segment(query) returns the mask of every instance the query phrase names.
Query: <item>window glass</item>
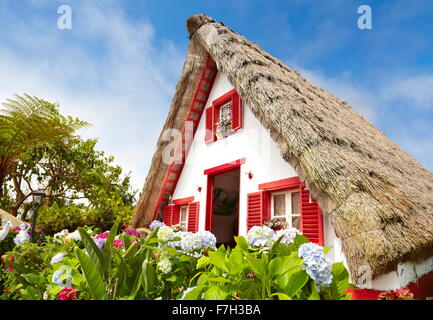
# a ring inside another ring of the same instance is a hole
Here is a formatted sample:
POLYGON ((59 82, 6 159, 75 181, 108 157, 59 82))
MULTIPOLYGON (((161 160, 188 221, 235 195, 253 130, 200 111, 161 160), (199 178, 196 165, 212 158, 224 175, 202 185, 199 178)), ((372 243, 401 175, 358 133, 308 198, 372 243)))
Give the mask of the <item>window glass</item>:
POLYGON ((180 209, 180 222, 183 231, 187 231, 188 212, 187 206, 182 206, 180 209))
POLYGON ((274 195, 274 217, 285 217, 286 215, 286 198, 285 194, 276 194, 278 195, 274 195))

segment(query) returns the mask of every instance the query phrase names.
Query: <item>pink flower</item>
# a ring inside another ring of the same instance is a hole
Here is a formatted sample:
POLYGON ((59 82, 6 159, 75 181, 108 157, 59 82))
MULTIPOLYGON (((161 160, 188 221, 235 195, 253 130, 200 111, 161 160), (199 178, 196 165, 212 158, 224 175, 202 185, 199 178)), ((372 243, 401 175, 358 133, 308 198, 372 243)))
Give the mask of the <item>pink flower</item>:
POLYGON ((109 232, 107 231, 103 233, 101 233, 95 236, 95 239, 106 239, 108 238, 109 232))
POLYGON ((73 287, 67 287, 61 290, 58 295, 58 300, 75 300, 78 296, 79 292, 78 294, 77 288, 72 286, 73 287))
POLYGON ((118 248, 120 248, 124 246, 124 241, 122 240, 114 240, 113 245, 113 247, 118 248))
POLYGON ((398 298, 396 299, 401 300, 413 300, 414 296, 414 294, 407 288, 400 288, 396 290, 396 294, 398 298))
POLYGON ((130 229, 125 229, 123 232, 128 235, 131 236, 133 236, 140 237, 140 233, 136 230, 133 228, 128 228, 130 229))
POLYGON ((36 231, 34 232, 41 233, 44 231, 42 229, 38 228, 34 230, 36 231))
POLYGON ((11 229, 11 230, 16 233, 18 233, 20 231, 19 226, 17 226, 11 229))
POLYGON ((255 274, 251 272, 249 272, 247 276, 247 277, 251 278, 255 277, 255 274))

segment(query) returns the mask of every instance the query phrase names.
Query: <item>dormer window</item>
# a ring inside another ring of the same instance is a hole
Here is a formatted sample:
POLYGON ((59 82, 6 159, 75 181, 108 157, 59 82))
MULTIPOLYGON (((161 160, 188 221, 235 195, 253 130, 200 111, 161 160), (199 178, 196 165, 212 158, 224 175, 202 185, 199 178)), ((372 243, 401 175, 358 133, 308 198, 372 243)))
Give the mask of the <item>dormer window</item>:
POLYGON ((234 133, 242 128, 242 102, 235 88, 225 94, 221 97, 213 101, 212 106, 206 109, 206 132, 205 141, 208 143, 224 138, 234 133))

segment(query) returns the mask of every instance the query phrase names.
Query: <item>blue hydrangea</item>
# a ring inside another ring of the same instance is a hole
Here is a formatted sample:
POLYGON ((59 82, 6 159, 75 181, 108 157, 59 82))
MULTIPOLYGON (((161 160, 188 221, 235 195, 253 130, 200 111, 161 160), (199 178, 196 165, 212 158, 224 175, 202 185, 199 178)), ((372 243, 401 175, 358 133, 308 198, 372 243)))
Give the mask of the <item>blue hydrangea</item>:
POLYGON ((196 233, 200 236, 201 240, 201 245, 202 249, 204 249, 215 248, 216 244, 216 239, 215 235, 208 231, 200 231, 196 233))
POLYGON ((58 270, 56 270, 53 274, 52 278, 52 282, 59 285, 62 283, 60 277, 62 273, 62 271, 58 270))
POLYGON ((102 251, 106 241, 106 239, 100 238, 95 238, 93 239, 99 250, 102 251))
POLYGON ((200 250, 202 245, 202 240, 199 234, 195 233, 190 233, 183 235, 183 236, 181 240, 181 247, 183 251, 187 252, 191 252, 196 250, 200 250))
POLYGON ((248 231, 247 236, 247 240, 249 245, 253 247, 269 247, 273 244, 275 235, 275 232, 270 228, 266 226, 254 226, 248 231))
POLYGON ((288 229, 284 229, 276 231, 275 237, 275 241, 277 241, 281 236, 282 238, 280 242, 281 243, 287 245, 293 243, 294 239, 295 238, 297 234, 302 234, 298 229, 291 227, 286 228, 288 229))
POLYGON ((154 222, 153 220, 149 227, 150 230, 152 230, 157 227, 163 227, 167 225, 165 223, 158 220, 154 220, 154 222))
POLYGON ((64 261, 63 260, 67 253, 65 252, 61 252, 53 256, 50 262, 50 264, 60 263, 64 261))
POLYGON ((175 232, 174 235, 173 239, 178 238, 180 238, 180 240, 176 241, 175 240, 169 241, 165 244, 167 246, 176 248, 180 248, 181 246, 181 240, 185 235, 190 234, 190 232, 186 232, 180 231, 179 232, 175 232))
POLYGON ((323 247, 313 243, 305 243, 300 246, 298 252, 298 256, 303 259, 304 263, 303 267, 306 271, 306 272, 315 283, 320 286, 325 287, 329 286, 331 284, 333 276, 332 275, 332 263, 330 259, 326 257, 323 251, 323 247))

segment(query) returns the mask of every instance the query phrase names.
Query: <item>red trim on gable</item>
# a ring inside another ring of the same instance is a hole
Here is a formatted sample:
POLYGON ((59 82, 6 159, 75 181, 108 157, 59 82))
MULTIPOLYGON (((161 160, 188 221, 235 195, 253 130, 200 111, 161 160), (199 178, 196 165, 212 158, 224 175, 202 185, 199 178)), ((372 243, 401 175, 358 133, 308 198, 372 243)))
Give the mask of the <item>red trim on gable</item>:
POLYGON ((207 60, 207 61, 202 73, 191 103, 185 122, 185 128, 182 134, 182 144, 180 144, 176 150, 177 155, 181 154, 181 161, 179 162, 174 161, 170 165, 165 179, 162 185, 159 197, 153 213, 153 219, 155 219, 158 213, 167 203, 170 197, 172 196, 183 168, 186 158, 190 148, 201 117, 205 109, 208 98, 213 86, 218 70, 211 65, 215 64, 209 54, 207 60), (206 86, 206 90, 201 89, 206 86))
POLYGON ((240 158, 242 159, 237 160, 221 165, 211 168, 204 170, 204 174, 207 175, 214 175, 219 173, 226 172, 232 170, 238 169, 240 165, 244 164, 245 162, 245 158, 240 158))
POLYGON ((212 103, 213 106, 219 106, 231 101, 232 100, 232 96, 236 93, 236 89, 233 89, 226 93, 222 96, 214 100, 212 103))
POLYGON ((290 189, 299 188, 301 184, 299 177, 291 177, 293 178, 289 178, 270 182, 261 184, 258 185, 259 190, 270 191, 277 191, 281 189, 290 189))
POLYGON ((194 201, 194 196, 190 197, 189 197, 177 199, 173 200, 173 204, 176 205, 185 205, 193 201, 194 201))

